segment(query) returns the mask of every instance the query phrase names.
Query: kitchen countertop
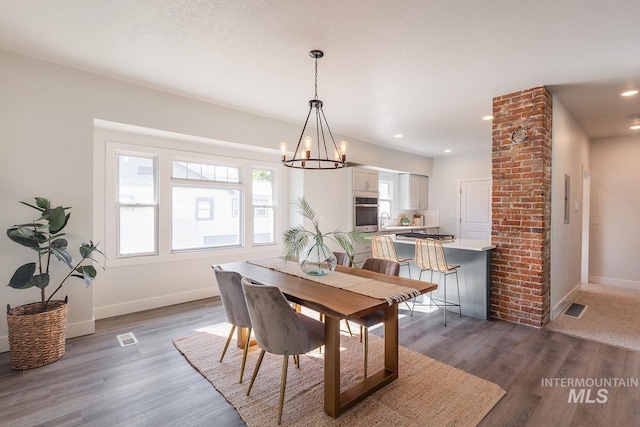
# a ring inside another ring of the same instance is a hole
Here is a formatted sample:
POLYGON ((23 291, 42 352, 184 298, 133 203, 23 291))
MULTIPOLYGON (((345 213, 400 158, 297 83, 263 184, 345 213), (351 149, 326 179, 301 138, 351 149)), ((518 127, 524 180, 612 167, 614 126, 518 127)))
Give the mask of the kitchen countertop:
POLYGON ((409 225, 407 226, 389 226, 381 227, 380 226, 379 231, 399 231, 406 230, 408 231, 417 229, 438 228, 438 226, 423 226, 409 225))
MULTIPOLYGON (((495 249, 496 246, 489 241, 480 240, 464 239, 455 238, 454 241, 446 242, 442 242, 443 248, 476 251, 486 251, 490 250, 495 249)), ((404 244, 415 245, 415 239, 399 239, 394 236, 393 239, 395 243, 404 244)), ((426 238, 429 235, 425 235, 426 238)))

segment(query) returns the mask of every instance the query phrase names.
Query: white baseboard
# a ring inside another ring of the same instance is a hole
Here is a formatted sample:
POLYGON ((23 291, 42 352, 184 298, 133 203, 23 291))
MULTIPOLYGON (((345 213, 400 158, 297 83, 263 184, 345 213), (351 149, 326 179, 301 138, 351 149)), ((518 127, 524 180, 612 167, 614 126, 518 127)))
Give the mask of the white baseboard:
POLYGON ((636 290, 640 290, 640 281, 634 281, 619 279, 596 276, 589 276, 589 282, 596 284, 612 286, 636 290))
MULTIPOLYGON (((67 326, 66 337, 71 338, 91 334, 95 332, 95 323, 93 319, 89 321, 85 321, 72 323, 68 323, 67 326)), ((8 335, 0 336, 0 353, 7 352, 9 351, 9 346, 8 335)))
POLYGON ((559 302, 552 308, 551 313, 551 321, 555 320, 573 301, 580 290, 581 284, 578 284, 559 302))
POLYGON ((161 296, 142 300, 131 301, 123 303, 99 307, 94 307, 94 315, 95 319, 101 319, 142 311, 181 303, 218 296, 218 289, 210 288, 161 296))

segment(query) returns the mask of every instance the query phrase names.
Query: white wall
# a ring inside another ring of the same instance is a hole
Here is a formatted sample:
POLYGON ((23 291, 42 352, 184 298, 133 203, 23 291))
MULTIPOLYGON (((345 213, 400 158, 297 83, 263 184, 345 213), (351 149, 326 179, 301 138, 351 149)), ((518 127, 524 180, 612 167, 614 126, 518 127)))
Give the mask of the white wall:
MULTIPOLYGON (((94 152, 94 119, 127 124, 234 143, 251 148, 273 149, 274 159, 279 157, 277 149, 280 141, 297 141, 302 123, 287 123, 119 81, 6 52, 0 51, 0 128, 4 154, 0 159, 0 202, 3 207, 0 226, 5 229, 21 221, 33 219, 30 210, 17 202, 29 201, 36 196, 46 196, 56 202, 73 207, 68 238, 72 247, 84 240, 94 239, 94 232, 102 225, 94 223, 94 203, 100 203, 94 192, 94 161, 100 155, 94 152)), ((68 335, 75 336, 93 332, 94 307, 100 307, 103 315, 125 312, 158 306, 199 295, 214 293, 210 270, 211 263, 232 260, 222 255, 217 259, 204 258, 159 265, 116 268, 101 272, 93 286, 86 289, 80 282, 64 287, 70 298, 68 335)), ((431 174, 431 159, 387 149, 343 136, 336 135, 349 141, 349 160, 380 167, 427 175, 431 174)), ((32 254, 25 248, 19 248, 6 237, 0 240, 0 277, 6 284, 19 264, 32 260, 32 254)), ((0 286, 0 300, 13 306, 37 300, 38 296, 34 290, 22 291, 0 286)), ((0 320, 0 351, 8 350, 6 320, 0 320)), ((332 199, 330 191, 322 190, 328 200, 332 199)), ((289 191, 286 182, 281 185, 283 191, 289 191)))
POLYGON ((443 156, 434 158, 433 165, 433 173, 429 178, 428 208, 439 211, 440 229, 440 234, 457 234, 459 218, 457 210, 459 201, 459 183, 461 179, 480 178, 492 178, 491 141, 486 142, 486 151, 443 156))
POLYGON ((595 139, 591 141, 591 194, 590 259, 589 282, 640 289, 640 272, 638 256, 638 243, 640 239, 640 170, 638 163, 640 156, 640 135, 612 138, 595 139))
POLYGON ((553 320, 570 300, 572 293, 577 290, 581 282, 582 221, 583 213, 582 199, 583 187, 583 171, 588 172, 589 168, 589 139, 565 108, 554 95, 553 99, 552 138, 551 243, 551 316, 553 320), (565 225, 564 216, 564 178, 567 174, 570 178, 570 223, 565 225))

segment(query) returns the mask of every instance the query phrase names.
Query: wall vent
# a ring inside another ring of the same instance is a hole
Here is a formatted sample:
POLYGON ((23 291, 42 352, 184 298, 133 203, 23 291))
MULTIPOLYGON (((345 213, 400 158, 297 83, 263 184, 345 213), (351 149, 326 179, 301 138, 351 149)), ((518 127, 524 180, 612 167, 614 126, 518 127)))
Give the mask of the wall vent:
POLYGON ((117 335, 117 338, 119 342, 121 347, 123 347, 136 344, 139 342, 138 341, 135 336, 132 332, 131 332, 123 334, 117 335))

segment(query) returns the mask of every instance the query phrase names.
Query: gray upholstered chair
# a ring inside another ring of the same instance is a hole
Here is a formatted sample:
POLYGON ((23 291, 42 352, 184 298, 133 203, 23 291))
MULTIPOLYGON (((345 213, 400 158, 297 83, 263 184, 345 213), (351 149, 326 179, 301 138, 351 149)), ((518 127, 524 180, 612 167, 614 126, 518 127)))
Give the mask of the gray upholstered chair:
POLYGON ((351 266, 351 261, 347 253, 343 252, 333 252, 335 257, 337 261, 337 265, 347 266, 351 266))
POLYGON ((234 333, 237 327, 241 327, 248 328, 246 342, 244 346, 243 357, 240 372, 240 383, 242 383, 250 341, 252 327, 241 284, 242 277, 239 273, 231 271, 226 271, 216 264, 213 268, 218 285, 222 302, 226 313, 228 322, 231 323, 232 327, 223 350, 220 360, 222 362, 234 333))
POLYGON ((249 313, 257 342, 261 350, 247 393, 249 395, 264 356, 265 352, 284 356, 283 360, 278 415, 278 424, 281 423, 283 405, 289 356, 299 356, 320 347, 325 344, 324 324, 295 311, 278 288, 274 286, 260 285, 254 285, 248 278, 242 278, 242 285, 249 313))
MULTIPOLYGON (((367 378, 368 352, 368 328, 380 323, 384 321, 384 310, 380 310, 362 317, 350 319, 348 319, 360 325, 360 336, 363 343, 364 373, 364 377, 367 378)), ((394 276, 399 276, 400 265, 398 262, 389 260, 373 258, 370 257, 365 259, 361 267, 363 269, 394 276)))
MULTIPOLYGON (((447 307, 454 306, 458 306, 460 318, 461 316, 461 310, 459 284, 457 272, 459 265, 448 265, 442 244, 439 240, 431 239, 416 239, 415 244, 415 263, 421 269, 418 281, 421 280, 422 271, 431 271, 431 276, 430 281, 433 282, 433 272, 440 272, 444 277, 443 291, 444 299, 442 300, 432 297, 430 292, 430 302, 435 303, 437 307, 443 311, 443 322, 445 327, 447 324, 446 319, 447 307), (450 274, 456 274, 456 282, 458 301, 456 302, 447 301, 447 276, 450 274)), ((413 315, 413 306, 411 312, 413 315)))

